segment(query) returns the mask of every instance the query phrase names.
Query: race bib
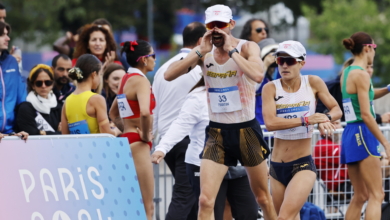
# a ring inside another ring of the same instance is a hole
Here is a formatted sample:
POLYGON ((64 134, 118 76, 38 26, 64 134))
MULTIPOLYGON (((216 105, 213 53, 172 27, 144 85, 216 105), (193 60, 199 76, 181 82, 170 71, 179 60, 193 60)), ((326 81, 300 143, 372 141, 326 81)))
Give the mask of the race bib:
POLYGON ((134 115, 133 111, 131 110, 130 106, 127 101, 125 94, 119 94, 121 95, 117 95, 117 99, 118 107, 121 119, 122 118, 124 118, 129 117, 134 115))
POLYGON ((349 121, 353 121, 357 120, 356 114, 355 114, 353 106, 350 98, 347 98, 343 99, 343 104, 345 120, 348 122, 349 121))
POLYGON ((81 120, 83 121, 80 121, 68 124, 69 130, 71 135, 72 134, 90 134, 90 131, 86 120, 81 120))
MULTIPOLYGON (((294 107, 290 107, 277 109, 277 117, 285 118, 286 119, 299 118, 304 117, 308 117, 309 109, 310 111, 309 103, 306 104, 308 105, 294 107)), ((287 135, 302 133, 307 133, 308 129, 304 126, 300 126, 292 128, 278 131, 280 134, 287 135)))
POLYGON ((208 89, 211 109, 213 113, 219 113, 232 112, 237 111, 242 109, 240 94, 238 88, 238 86, 231 86, 233 87, 219 88, 210 88, 208 89))

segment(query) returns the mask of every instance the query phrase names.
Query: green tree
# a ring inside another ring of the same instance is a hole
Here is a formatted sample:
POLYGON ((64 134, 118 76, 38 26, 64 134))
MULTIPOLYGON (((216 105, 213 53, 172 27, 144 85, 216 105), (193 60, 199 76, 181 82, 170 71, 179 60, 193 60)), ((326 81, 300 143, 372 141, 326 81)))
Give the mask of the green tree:
POLYGON ((370 34, 378 46, 374 63, 375 75, 381 77, 383 84, 386 80, 388 82, 390 78, 387 73, 390 69, 390 57, 386 56, 390 48, 390 30, 388 29, 389 21, 387 18, 390 14, 390 9, 385 5, 388 5, 388 0, 379 1, 365 0, 322 0, 322 13, 318 14, 313 8, 306 6, 302 7, 304 14, 310 21, 311 36, 309 42, 311 48, 320 53, 331 54, 335 56, 337 62, 341 64, 344 60, 344 54, 348 52, 342 44, 342 40, 350 37, 354 32, 363 31, 370 34))

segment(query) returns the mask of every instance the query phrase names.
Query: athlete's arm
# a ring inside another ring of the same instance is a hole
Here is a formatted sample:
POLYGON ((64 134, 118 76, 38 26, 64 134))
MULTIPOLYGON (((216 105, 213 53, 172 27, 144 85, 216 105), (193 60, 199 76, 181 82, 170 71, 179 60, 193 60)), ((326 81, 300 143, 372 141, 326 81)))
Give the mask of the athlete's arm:
POLYGON ((212 50, 211 37, 213 30, 210 30, 205 33, 203 37, 200 45, 192 49, 192 51, 182 60, 176 61, 171 64, 168 68, 164 74, 164 76, 165 80, 170 81, 171 81, 177 78, 182 75, 187 73, 191 70, 195 68, 196 65, 202 66, 203 64, 204 56, 209 52, 212 50), (199 51, 203 57, 199 59, 198 53, 197 55, 196 51, 199 51))
POLYGON ((145 142, 148 142, 152 140, 151 129, 152 122, 152 118, 150 112, 150 94, 151 96, 150 84, 147 78, 143 77, 139 76, 141 77, 134 77, 134 79, 138 81, 133 83, 137 86, 136 87, 135 89, 137 98, 140 108, 140 127, 138 131, 140 134, 141 139, 145 142))
POLYGON ((388 94, 389 94, 389 89, 388 91, 387 87, 382 88, 374 89, 375 94, 374 99, 377 99, 382 97, 388 94))
POLYGON ((66 106, 65 108, 66 103, 67 102, 65 102, 62 108, 61 119, 61 133, 64 134, 70 134, 68 126, 68 123, 66 115, 66 106))
POLYGON ((111 134, 115 136, 119 135, 114 130, 110 128, 109 120, 107 114, 107 108, 105 100, 103 96, 96 94, 97 95, 93 95, 89 100, 88 103, 91 104, 94 109, 95 109, 96 119, 98 123, 100 133, 104 133, 111 134))
POLYGON ((318 76, 310 75, 309 78, 309 82, 313 90, 313 91, 316 95, 321 101, 329 110, 328 114, 332 117, 332 121, 336 121, 342 117, 342 112, 339 105, 338 104, 334 97, 330 94, 328 89, 326 85, 323 80, 319 77, 318 76))
POLYGON ((263 114, 264 121, 267 129, 269 131, 281 130, 301 126, 301 120, 300 118, 296 118, 288 119, 277 117, 276 112, 276 103, 274 98, 276 93, 276 89, 275 85, 271 82, 269 82, 263 87, 262 92, 263 114))
POLYGON ((111 120, 120 131, 123 132, 124 130, 123 121, 120 115, 117 102, 117 98, 115 98, 112 104, 111 108, 109 112, 109 116, 111 120))
MULTIPOLYGON (((242 55, 237 53, 233 53, 232 56, 233 59, 248 78, 258 83, 261 83, 264 77, 263 62, 260 57, 260 50, 259 46, 255 43, 251 41, 249 41, 242 46, 242 52, 241 50, 242 55)), ((234 49, 232 46, 230 50, 234 49)))
POLYGON ((352 83, 354 83, 356 87, 358 98, 361 114, 362 119, 371 132, 384 147, 386 151, 387 156, 390 157, 390 145, 389 143, 380 130, 374 118, 371 113, 370 108, 370 102, 368 93, 370 88, 370 77, 365 71, 361 70, 354 70, 356 76, 352 79, 352 83))

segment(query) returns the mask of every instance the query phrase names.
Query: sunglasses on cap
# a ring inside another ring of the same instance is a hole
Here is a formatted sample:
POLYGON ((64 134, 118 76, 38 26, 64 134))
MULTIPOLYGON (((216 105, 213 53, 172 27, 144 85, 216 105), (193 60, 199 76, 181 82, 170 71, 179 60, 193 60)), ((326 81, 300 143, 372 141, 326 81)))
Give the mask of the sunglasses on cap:
POLYGON ((254 30, 258 33, 261 33, 263 29, 264 29, 267 34, 269 30, 268 28, 257 28, 254 30))
POLYGON ((302 61, 302 59, 300 59, 292 57, 277 57, 276 56, 275 61, 278 65, 283 65, 285 63, 289 66, 295 65, 296 64, 300 61, 302 61))
POLYGON ((222 29, 225 28, 229 26, 229 23, 222 22, 218 21, 214 21, 206 24, 206 28, 209 30, 213 29, 215 27, 220 28, 218 29, 222 29))
POLYGON ((53 85, 53 81, 52 80, 48 80, 40 81, 42 80, 38 80, 34 82, 35 86, 37 87, 41 87, 43 86, 43 82, 47 87, 53 85))
POLYGON ((148 58, 149 57, 153 57, 154 60, 156 57, 155 53, 152 54, 141 56, 135 61, 137 62, 143 57, 148 58))
POLYGON ((377 47, 377 45, 376 44, 362 44, 364 45, 371 46, 375 51, 377 47))

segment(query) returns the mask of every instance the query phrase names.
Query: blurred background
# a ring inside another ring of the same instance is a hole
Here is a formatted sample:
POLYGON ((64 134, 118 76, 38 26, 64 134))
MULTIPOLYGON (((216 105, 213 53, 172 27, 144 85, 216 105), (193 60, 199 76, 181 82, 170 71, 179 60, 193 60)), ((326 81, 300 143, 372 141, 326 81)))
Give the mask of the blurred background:
MULTIPOLYGON (((22 50, 23 74, 27 74, 31 67, 37 63, 43 63, 50 64, 52 59, 57 53, 53 51, 53 42, 62 36, 68 31, 75 32, 85 24, 90 23, 98 18, 105 18, 112 24, 115 38, 117 44, 127 40, 143 39, 152 42, 157 51, 157 65, 155 70, 178 51, 181 47, 181 32, 188 23, 195 21, 204 22, 204 11, 208 6, 216 4, 224 4, 231 7, 237 24, 233 32, 234 37, 239 37, 243 26, 248 19, 255 18, 260 18, 266 21, 270 28, 269 36, 279 42, 292 39, 302 42, 308 50, 307 65, 303 68, 302 73, 318 75, 326 81, 336 77, 344 60, 351 56, 349 52, 345 50, 341 42, 357 31, 364 31, 370 34, 378 46, 374 66, 374 76, 373 81, 376 86, 387 85, 390 81, 390 56, 386 54, 390 51, 390 0, 239 0, 107 0, 6 0, 1 2, 6 8, 7 13, 6 22, 12 25, 11 45, 16 45, 22 50)), ((147 77, 152 81, 154 72, 147 77)))

